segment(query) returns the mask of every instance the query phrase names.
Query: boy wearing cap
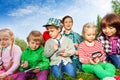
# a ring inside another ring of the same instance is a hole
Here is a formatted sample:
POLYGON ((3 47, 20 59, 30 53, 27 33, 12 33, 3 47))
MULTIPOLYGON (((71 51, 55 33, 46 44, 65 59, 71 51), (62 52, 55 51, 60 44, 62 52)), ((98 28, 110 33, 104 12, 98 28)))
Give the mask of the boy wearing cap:
POLYGON ((75 54, 75 50, 74 45, 70 39, 62 35, 61 34, 62 28, 61 21, 58 19, 54 18, 50 18, 47 24, 43 26, 46 27, 47 27, 47 28, 49 32, 49 34, 51 38, 45 43, 45 47, 44 52, 45 50, 45 55, 46 57, 50 57, 50 61, 51 61, 50 63, 52 72, 55 77, 58 78, 63 78, 63 72, 65 72, 69 75, 73 77, 77 76, 76 75, 76 70, 74 68, 71 60, 70 57, 71 56, 74 54, 75 54))

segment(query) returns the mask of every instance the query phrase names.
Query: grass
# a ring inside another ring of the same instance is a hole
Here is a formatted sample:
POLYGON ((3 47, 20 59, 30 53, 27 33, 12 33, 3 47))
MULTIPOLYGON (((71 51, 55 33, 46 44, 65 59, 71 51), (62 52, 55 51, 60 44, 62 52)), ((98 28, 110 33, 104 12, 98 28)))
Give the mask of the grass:
MULTIPOLYGON (((64 74, 64 79, 62 79, 62 80, 99 80, 94 74, 90 74, 82 72, 77 71, 77 77, 75 78, 73 78, 69 76, 65 73, 64 74), (80 78, 81 78, 82 79, 80 79, 80 78)), ((48 80, 61 80, 61 79, 57 78, 55 78, 52 74, 52 72, 50 72, 48 78, 48 80)), ((115 75, 119 75, 120 77, 120 69, 116 69, 116 71, 115 75)), ((30 79, 33 80, 37 80, 35 79, 30 79)))
MULTIPOLYGON (((77 71, 77 77, 75 78, 73 78, 64 73, 64 79, 62 80, 79 80, 81 77, 81 80, 100 80, 97 78, 98 77, 93 74, 90 74, 82 72, 77 71)), ((56 78, 52 75, 52 74, 51 71, 48 77, 48 80, 61 80, 56 78)), ((116 69, 116 71, 115 75, 119 75, 120 77, 120 69, 116 69)))

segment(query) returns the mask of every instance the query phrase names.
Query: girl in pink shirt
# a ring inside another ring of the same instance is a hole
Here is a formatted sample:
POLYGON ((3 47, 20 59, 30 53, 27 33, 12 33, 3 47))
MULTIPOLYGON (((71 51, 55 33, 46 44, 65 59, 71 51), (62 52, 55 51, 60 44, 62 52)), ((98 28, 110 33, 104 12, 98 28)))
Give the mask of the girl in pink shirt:
POLYGON ((14 37, 13 32, 9 29, 0 29, 0 47, 1 45, 0 54, 0 80, 2 79, 7 80, 11 80, 11 79, 15 80, 15 78, 17 75, 17 71, 19 67, 20 63, 21 52, 22 52, 19 46, 15 45, 14 42, 14 37))
POLYGON ((102 44, 96 40, 95 39, 97 32, 96 26, 91 23, 88 23, 84 25, 83 28, 82 35, 84 39, 84 41, 80 43, 79 47, 78 48, 79 60, 82 64, 82 70, 87 73, 92 73, 94 74, 99 78, 103 80, 115 80, 114 75, 115 77, 115 69, 114 65, 113 65, 109 63, 105 63, 103 62, 105 59, 105 54, 102 47, 102 44))

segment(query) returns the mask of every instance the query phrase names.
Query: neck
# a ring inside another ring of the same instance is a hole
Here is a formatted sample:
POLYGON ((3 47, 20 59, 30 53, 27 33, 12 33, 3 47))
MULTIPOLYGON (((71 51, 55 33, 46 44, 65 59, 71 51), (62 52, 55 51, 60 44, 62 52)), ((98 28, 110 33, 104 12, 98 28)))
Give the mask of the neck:
POLYGON ((85 41, 86 45, 89 46, 94 46, 94 41, 90 42, 89 41, 85 41))
POLYGON ((65 33, 68 34, 72 31, 70 30, 65 30, 65 33))

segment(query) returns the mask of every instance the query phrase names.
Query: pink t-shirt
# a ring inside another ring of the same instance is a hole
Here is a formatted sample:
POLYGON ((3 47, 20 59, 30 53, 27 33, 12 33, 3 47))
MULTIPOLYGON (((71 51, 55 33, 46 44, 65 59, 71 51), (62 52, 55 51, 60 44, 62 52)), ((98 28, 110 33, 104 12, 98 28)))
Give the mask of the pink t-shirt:
POLYGON ((85 42, 83 42, 85 41, 81 42, 78 48, 79 60, 81 63, 87 63, 85 64, 91 63, 89 61, 89 57, 90 59, 92 55, 95 51, 96 52, 100 51, 102 54, 101 58, 100 56, 100 61, 103 61, 105 58, 105 54, 103 50, 102 44, 100 42, 96 41, 94 41, 94 46, 87 46, 85 42))

